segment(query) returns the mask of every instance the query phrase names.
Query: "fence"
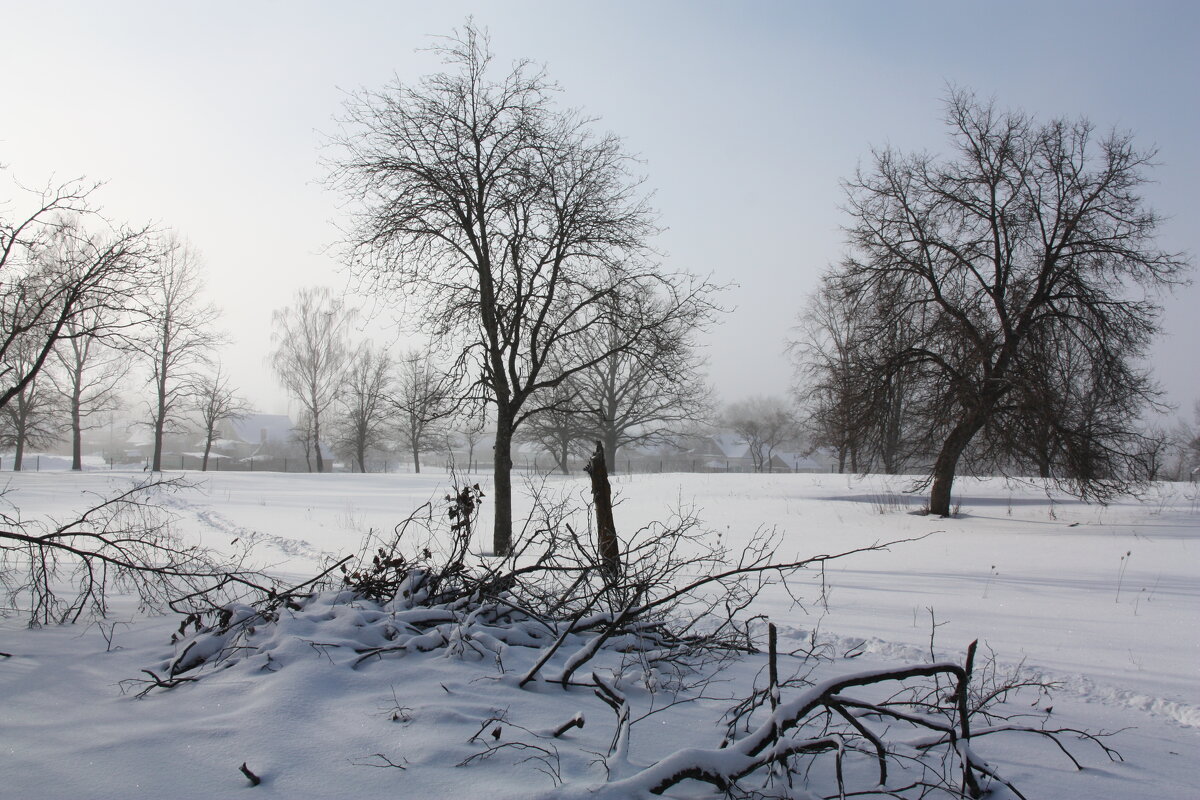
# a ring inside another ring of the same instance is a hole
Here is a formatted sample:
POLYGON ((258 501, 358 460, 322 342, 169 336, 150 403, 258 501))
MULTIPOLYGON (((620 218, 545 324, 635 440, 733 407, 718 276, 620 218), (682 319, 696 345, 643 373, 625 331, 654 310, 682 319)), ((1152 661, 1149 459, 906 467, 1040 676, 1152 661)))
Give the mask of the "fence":
MULTIPOLYGON (((750 473, 755 471, 750 460, 707 456, 639 456, 634 458, 618 457, 609 470, 614 475, 648 474, 676 472, 691 473, 750 473)), ((301 457, 257 457, 241 460, 210 456, 208 472, 264 472, 307 473, 315 471, 315 466, 301 457)), ((492 471, 491 460, 433 453, 421 457, 422 472, 448 472, 452 470, 467 474, 492 471)), ((517 455, 513 460, 514 473, 545 474, 562 473, 555 460, 545 455, 533 456, 517 455)), ((61 471, 70 469, 70 456, 31 453, 22 460, 25 471, 61 471)), ((203 457, 192 454, 163 454, 161 465, 164 470, 199 471, 203 468, 203 457)), ((400 458, 376 459, 367 460, 367 473, 414 473, 413 461, 400 458)), ((135 461, 108 459, 107 469, 150 470, 150 459, 135 461)), ((814 469, 811 463, 789 467, 776 462, 769 471, 774 473, 827 472, 832 469, 814 469)), ((325 472, 358 472, 357 465, 325 461, 325 472)), ((580 474, 585 463, 583 459, 572 459, 568 464, 568 475, 580 474)), ((0 458, 0 470, 14 462, 10 456, 0 458)), ((90 470, 100 468, 93 463, 85 467, 90 470)))

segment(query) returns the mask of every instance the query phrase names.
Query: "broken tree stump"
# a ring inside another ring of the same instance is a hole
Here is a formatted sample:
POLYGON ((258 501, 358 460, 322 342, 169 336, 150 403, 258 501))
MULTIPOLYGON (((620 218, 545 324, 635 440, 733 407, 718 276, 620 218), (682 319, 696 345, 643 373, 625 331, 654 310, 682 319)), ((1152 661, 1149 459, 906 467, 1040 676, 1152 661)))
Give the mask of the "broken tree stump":
POLYGON ((616 576, 620 568, 620 553, 613 515, 611 489, 602 444, 597 440, 594 453, 584 468, 590 477, 597 530, 597 544, 602 566, 610 576, 616 576))

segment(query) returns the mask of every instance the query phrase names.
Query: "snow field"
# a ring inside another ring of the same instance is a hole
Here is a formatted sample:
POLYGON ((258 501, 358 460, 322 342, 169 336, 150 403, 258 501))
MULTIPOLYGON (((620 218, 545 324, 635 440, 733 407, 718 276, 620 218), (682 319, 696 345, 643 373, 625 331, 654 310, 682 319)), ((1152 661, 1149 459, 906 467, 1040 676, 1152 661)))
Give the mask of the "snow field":
MULTIPOLYGON (((1002 669, 1023 667, 1061 686, 1052 698, 1020 695, 1012 705, 1072 727, 1125 731, 1109 741, 1127 760, 1112 764, 1096 748, 1079 744, 1082 774, 1045 744, 1009 734, 981 740, 976 748, 1030 796, 1194 798, 1200 777, 1200 517, 1194 486, 1159 484, 1147 498, 1098 507, 1048 493, 1040 486, 992 479, 959 481, 962 516, 944 520, 911 514, 922 498, 906 494, 910 479, 821 475, 678 475, 625 476, 616 480, 618 530, 625 531, 665 516, 671 506, 695 504, 704 523, 736 549, 761 526, 778 530, 781 559, 842 551, 878 542, 923 537, 888 550, 831 562, 788 586, 768 589, 757 609, 782 627, 781 650, 818 648, 834 658, 822 675, 928 660, 931 623, 936 657, 959 661, 972 638, 993 650, 1002 669)), ((595 754, 608 752, 614 715, 587 692, 515 685, 538 651, 510 646, 502 664, 423 654, 386 658, 351 669, 343 652, 372 621, 343 606, 318 625, 300 618, 269 633, 276 671, 252 661, 137 701, 117 684, 180 656, 169 640, 178 618, 142 616, 121 603, 108 623, 28 631, 13 617, 0 626, 0 712, 0 795, 7 797, 223 797, 253 790, 253 797, 444 796, 478 797, 583 796, 606 779, 595 754), (484 762, 455 767, 490 741, 535 743, 557 752, 556 780, 546 764, 505 749, 484 762), (555 741, 537 738, 582 710, 587 724, 555 741), (492 717, 504 717, 499 738, 468 741, 492 717), (243 761, 265 780, 254 789, 236 769, 243 761)), ((387 530, 421 503, 444 496, 446 475, 301 475, 225 473, 198 477, 196 489, 163 499, 180 532, 212 546, 251 540, 260 563, 303 580, 327 557, 354 553, 366 529, 387 530)), ((721 674, 708 692, 715 697, 651 715, 633 727, 630 759, 644 765, 685 746, 714 748, 721 738, 720 713, 762 679, 763 658, 750 658, 721 674)), ((135 476, 106 473, 42 473, 12 475, 7 496, 26 517, 61 515, 135 476)), ((624 688, 642 712, 666 703, 651 674, 624 688)), ((582 495, 582 480, 550 478, 541 491, 582 495)), ((702 784, 684 783, 668 796, 713 797, 702 784)), ((479 527, 490 534, 487 503, 479 527)), ((791 660, 792 671, 812 668, 791 660)))

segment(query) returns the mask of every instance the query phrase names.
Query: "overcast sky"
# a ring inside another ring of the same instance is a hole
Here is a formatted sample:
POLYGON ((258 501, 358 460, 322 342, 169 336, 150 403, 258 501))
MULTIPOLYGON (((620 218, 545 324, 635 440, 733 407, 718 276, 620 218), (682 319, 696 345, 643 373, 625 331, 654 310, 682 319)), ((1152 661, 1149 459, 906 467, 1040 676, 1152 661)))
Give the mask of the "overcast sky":
MULTIPOLYGON (((1200 183, 1200 4, 1190 2, 752 2, 204 2, 0 2, 1 46, 0 161, 28 185, 82 175, 108 181, 99 198, 111 217, 132 223, 152 221, 177 229, 203 253, 210 297, 223 311, 222 324, 236 342, 223 356, 242 392, 264 411, 283 412, 288 406, 266 367, 272 310, 287 305, 298 287, 347 284, 330 246, 336 242, 337 198, 320 184, 319 150, 348 91, 418 78, 440 68, 428 36, 448 33, 470 16, 489 31, 500 66, 523 57, 545 64, 566 105, 585 109, 641 156, 665 232, 657 244, 671 265, 739 284, 724 300, 733 309, 710 343, 710 376, 723 400, 787 392, 791 377, 782 349, 797 312, 821 272, 842 253, 841 181, 876 146, 945 151, 940 105, 950 83, 1040 116, 1085 115, 1100 126, 1132 130, 1141 147, 1157 147, 1159 164, 1145 196, 1167 219, 1160 241, 1166 248, 1200 254, 1197 190, 1200 183)), ((1200 286, 1165 299, 1167 335, 1155 349, 1155 371, 1172 399, 1188 410, 1200 392, 1200 286)))

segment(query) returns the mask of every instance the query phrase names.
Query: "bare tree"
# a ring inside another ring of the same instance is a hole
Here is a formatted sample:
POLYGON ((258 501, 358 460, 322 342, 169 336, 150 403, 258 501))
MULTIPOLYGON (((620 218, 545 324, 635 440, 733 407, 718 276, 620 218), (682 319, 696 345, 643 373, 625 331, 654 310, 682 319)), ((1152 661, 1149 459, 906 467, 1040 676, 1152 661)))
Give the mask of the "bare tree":
POLYGON ((552 104, 553 84, 524 61, 498 80, 493 77, 487 39, 469 24, 437 48, 453 71, 435 74, 414 85, 391 84, 380 91, 361 91, 347 103, 331 182, 350 197, 359 213, 348 238, 348 259, 355 274, 376 290, 392 290, 420 307, 419 321, 433 340, 455 349, 458 369, 474 381, 474 394, 496 405, 494 551, 505 554, 512 544, 511 447, 518 426, 538 408, 529 399, 615 352, 636 347, 662 314, 704 295, 708 286, 681 274, 668 274, 648 260, 647 239, 655 230, 652 215, 616 136, 594 134, 589 120, 552 104), (622 316, 643 323, 624 325, 609 351, 579 361, 579 341, 606 338, 610 324, 602 305, 614 296, 632 298, 622 316), (661 306, 648 307, 639 298, 661 295, 661 306), (557 358, 561 370, 547 371, 549 359, 557 358))
POLYGON ((147 228, 114 227, 95 210, 90 200, 98 185, 78 180, 31 191, 17 184, 13 189, 14 200, 0 202, 0 361, 0 409, 36 378, 62 339, 83 337, 106 338, 124 333, 133 321, 128 312, 136 307, 150 269, 154 243, 147 228), (6 357, 13 348, 25 348, 29 358, 11 359, 6 357), (9 209, 21 206, 24 200, 25 209, 12 213, 9 209))
POLYGON ((0 591, 7 609, 27 613, 30 626, 73 623, 86 616, 102 618, 109 614, 109 595, 113 590, 136 597, 143 608, 191 613, 216 609, 234 600, 276 595, 282 588, 269 578, 244 567, 240 558, 226 558, 180 538, 154 498, 187 487, 179 478, 165 479, 156 476, 136 483, 99 500, 85 510, 69 512, 63 520, 25 520, 0 497, 0 591))
MULTIPOLYGON (((63 408, 58 395, 46 379, 48 370, 43 370, 36 378, 27 382, 0 411, 0 444, 14 448, 13 471, 21 471, 26 448, 43 446, 58 441, 65 428, 61 420, 63 408)), ((33 371, 32 362, 38 357, 39 349, 35 340, 25 340, 8 350, 0 366, 15 373, 28 373, 33 371)))
POLYGON ((797 437, 799 428, 794 412, 783 400, 773 397, 757 396, 728 405, 723 416, 723 424, 730 429, 746 443, 755 472, 773 472, 773 460, 776 449, 797 437))
POLYGON ((799 316, 794 338, 788 339, 787 350, 793 361, 795 379, 794 393, 807 412, 807 428, 814 446, 831 448, 837 455, 838 473, 859 471, 860 455, 866 448, 865 431, 856 407, 859 372, 854 365, 854 350, 860 317, 859 298, 841 294, 826 276, 799 316))
POLYGON ((907 367, 918 378, 925 407, 938 410, 928 432, 941 443, 931 470, 930 511, 949 515, 952 483, 961 458, 983 430, 1008 431, 1032 419, 1058 433, 1053 459, 1068 466, 1062 480, 1082 496, 1104 497, 1127 488, 1137 437, 1130 412, 1153 400, 1156 390, 1138 364, 1158 326, 1152 292, 1182 279, 1187 259, 1154 246, 1159 219, 1137 194, 1154 154, 1135 149, 1130 135, 1117 132, 1098 137, 1090 122, 1059 119, 1040 125, 1024 113, 1000 111, 956 90, 945 104, 955 158, 881 151, 847 183, 850 253, 836 275, 845 291, 894 298, 880 325, 902 318, 920 337, 862 365, 879 382, 907 367), (1077 415, 1060 415, 1080 398, 1088 405, 1077 415), (1059 356, 1069 357, 1074 363, 1065 370, 1059 356))
POLYGON ((570 456, 588 456, 589 432, 585 426, 585 409, 575 381, 570 380, 546 390, 537 402, 541 410, 527 419, 518 436, 518 441, 531 442, 550 454, 562 475, 568 475, 570 456))
POLYGON ((307 421, 318 473, 325 471, 321 445, 321 429, 325 414, 332 408, 339 394, 350 353, 348 334, 354 313, 326 287, 298 290, 292 306, 276 310, 273 314, 275 348, 271 355, 272 366, 281 383, 299 402, 307 421))
POLYGON ((908 370, 899 368, 882 380, 870 382, 863 367, 879 348, 892 353, 908 334, 903 321, 888 316, 888 299, 844 291, 834 275, 826 274, 800 314, 793 339, 788 340, 787 349, 793 360, 796 398, 807 411, 807 430, 814 446, 831 448, 837 455, 839 472, 867 472, 881 465, 884 472, 894 474, 900 471, 917 446, 913 440, 914 399, 908 370), (887 327, 880 326, 876 320, 882 315, 890 319, 887 327))
POLYGON ((615 470, 618 449, 628 446, 647 446, 668 443, 685 427, 707 418, 712 414, 712 397, 703 375, 701 360, 695 344, 695 336, 712 321, 712 307, 706 304, 687 303, 676 306, 671 313, 660 307, 660 300, 649 300, 657 326, 643 333, 641 346, 634 348, 620 348, 621 326, 626 324, 620 302, 609 307, 612 325, 606 330, 607 337, 584 342, 587 351, 582 360, 593 361, 593 356, 603 354, 602 358, 579 372, 573 381, 581 406, 586 412, 578 422, 589 452, 592 441, 601 441, 606 463, 615 470))
POLYGON ((72 471, 82 470, 82 436, 84 431, 100 427, 101 423, 92 423, 91 419, 115 410, 119 401, 118 390, 129 369, 130 361, 126 346, 119 344, 115 346, 98 337, 83 335, 83 331, 96 324, 81 320, 72 320, 63 327, 67 334, 54 351, 56 367, 48 371, 48 376, 65 406, 69 419, 72 455, 72 471))
POLYGON ((1194 426, 1190 428, 1184 427, 1180 437, 1186 465, 1190 477, 1194 480, 1200 472, 1200 399, 1195 402, 1193 414, 1194 420, 1194 426))
POLYGON ((251 406, 246 400, 238 396, 219 360, 214 365, 212 373, 197 377, 191 392, 204 432, 204 449, 201 470, 206 472, 212 447, 218 433, 221 423, 240 419, 251 413, 251 406))
POLYGON ((304 455, 308 471, 313 472, 313 458, 314 450, 319 450, 319 444, 315 437, 311 414, 306 410, 302 410, 296 424, 292 429, 290 439, 300 448, 304 455))
POLYGON ((468 413, 462 413, 462 408, 458 417, 459 421, 455 428, 455 432, 462 443, 466 445, 468 449, 467 469, 473 470, 475 451, 478 444, 484 439, 487 428, 487 406, 480 403, 476 409, 468 408, 468 413), (477 409, 478 414, 469 412, 477 409))
POLYGON ((444 424, 457 410, 456 395, 451 378, 434 366, 431 352, 411 350, 402 357, 398 366, 398 372, 390 397, 390 404, 394 410, 396 427, 402 444, 413 457, 415 472, 420 473, 420 453, 429 451, 445 441, 446 429, 444 424))
POLYGON ((149 362, 154 395, 149 405, 150 425, 153 437, 152 471, 162 471, 163 434, 181 425, 198 378, 222 338, 212 327, 219 313, 215 307, 204 302, 200 256, 190 244, 170 234, 164 241, 148 291, 149 299, 145 308, 143 332, 133 343, 149 362))
POLYGON ((337 443, 349 451, 360 472, 367 473, 366 456, 368 450, 381 444, 391 430, 395 416, 394 408, 389 401, 395 378, 393 371, 395 365, 386 350, 376 350, 369 343, 363 343, 355 350, 346 371, 340 396, 340 415, 335 427, 337 443))

